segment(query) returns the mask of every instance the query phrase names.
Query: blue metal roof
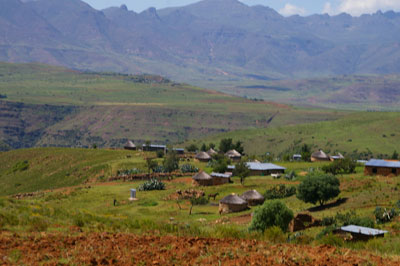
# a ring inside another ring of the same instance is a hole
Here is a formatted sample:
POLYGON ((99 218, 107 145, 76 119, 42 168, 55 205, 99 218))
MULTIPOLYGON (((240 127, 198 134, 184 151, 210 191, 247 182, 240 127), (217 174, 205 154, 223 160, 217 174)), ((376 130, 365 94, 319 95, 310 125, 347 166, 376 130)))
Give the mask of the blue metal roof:
MULTIPOLYGON (((247 162, 246 164, 250 170, 259 171, 277 170, 286 170, 286 168, 270 163, 263 163, 247 162)), ((227 167, 229 168, 227 169, 235 169, 235 166, 231 165, 227 167)))
POLYGON ((366 166, 377 167, 395 168, 400 168, 400 161, 390 161, 374 159, 372 159, 365 164, 366 166))
MULTIPOLYGON (((148 147, 155 148, 164 148, 165 150, 166 146, 167 145, 154 145, 152 144, 148 147)), ((141 145, 144 147, 146 147, 146 144, 141 145)))
POLYGON ((381 230, 370 228, 360 226, 352 225, 347 225, 349 226, 345 226, 341 227, 341 230, 346 232, 355 233, 372 236, 382 235, 383 234, 388 233, 388 231, 381 230))
POLYGON ((231 174, 227 174, 217 173, 212 172, 211 175, 213 177, 229 178, 231 177, 231 174))

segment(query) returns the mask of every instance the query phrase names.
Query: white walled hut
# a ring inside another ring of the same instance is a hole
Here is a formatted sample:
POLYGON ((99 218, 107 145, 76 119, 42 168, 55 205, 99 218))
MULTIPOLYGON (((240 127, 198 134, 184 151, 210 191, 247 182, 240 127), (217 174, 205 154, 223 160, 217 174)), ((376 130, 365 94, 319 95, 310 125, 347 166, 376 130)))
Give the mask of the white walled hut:
POLYGON ((314 162, 326 161, 330 161, 330 158, 324 151, 320 150, 315 152, 311 155, 311 161, 314 162))
POLYGON ((203 171, 201 171, 192 177, 193 179, 192 184, 195 186, 212 186, 213 184, 213 179, 210 175, 203 171))
POLYGON ((219 212, 220 214, 224 213, 239 212, 246 210, 248 208, 248 204, 245 200, 233 193, 233 194, 227 196, 222 199, 219 203, 219 212))
POLYGON ((207 154, 210 156, 212 156, 218 153, 213 149, 211 147, 207 152, 207 154))
POLYGON ((233 149, 234 150, 230 150, 224 155, 226 156, 231 159, 231 160, 235 162, 239 162, 241 160, 241 156, 242 156, 239 152, 233 149))
POLYGON ((133 142, 129 140, 124 146, 124 149, 129 150, 136 150, 136 146, 133 142))
POLYGON ((247 201, 249 206, 254 206, 263 204, 265 200, 264 196, 259 193, 258 191, 254 190, 251 190, 244 192, 241 197, 242 198, 246 201, 247 201))
POLYGON ((201 162, 209 162, 211 160, 211 156, 205 152, 198 152, 200 153, 196 154, 195 159, 201 162))

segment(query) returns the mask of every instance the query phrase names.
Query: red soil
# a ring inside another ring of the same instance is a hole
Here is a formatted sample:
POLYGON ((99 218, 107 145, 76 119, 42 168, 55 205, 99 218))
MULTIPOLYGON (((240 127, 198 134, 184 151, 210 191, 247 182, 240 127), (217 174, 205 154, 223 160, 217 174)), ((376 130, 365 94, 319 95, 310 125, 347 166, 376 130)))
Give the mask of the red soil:
POLYGON ((316 247, 292 245, 287 244, 281 245, 272 245, 266 242, 251 240, 217 239, 192 237, 158 236, 141 236, 130 234, 93 233, 75 233, 75 235, 68 235, 60 233, 41 233, 22 235, 2 231, 0 235, 0 264, 53 265, 73 264, 82 265, 219 265, 352 265, 399 265, 399 261, 388 258, 384 258, 364 252, 354 251, 327 246, 320 246, 316 247))

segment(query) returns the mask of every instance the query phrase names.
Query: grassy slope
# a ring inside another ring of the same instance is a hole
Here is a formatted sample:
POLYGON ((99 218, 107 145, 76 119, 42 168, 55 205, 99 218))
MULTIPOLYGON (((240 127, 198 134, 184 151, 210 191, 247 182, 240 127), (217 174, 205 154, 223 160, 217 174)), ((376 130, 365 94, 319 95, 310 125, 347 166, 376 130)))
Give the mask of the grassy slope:
POLYGON ((50 148, 37 148, 33 149, 16 150, 0 153, 0 195, 11 194, 22 192, 33 192, 38 190, 51 189, 62 187, 78 185, 88 180, 109 176, 114 173, 121 167, 127 167, 132 163, 141 161, 134 156, 130 159, 126 159, 126 155, 131 154, 133 152, 108 150, 80 149, 50 148), (16 164, 27 160, 30 166, 27 170, 14 172, 12 170, 16 164))
MULTIPOLYGON (((178 84, 161 80, 157 77, 153 77, 153 83, 134 82, 135 76, 112 74, 92 74, 73 71, 57 67, 35 64, 12 64, 0 63, 0 94, 7 95, 7 101, 34 104, 47 104, 71 106, 77 107, 76 112, 66 116, 63 120, 47 127, 36 142, 37 145, 59 145, 76 146, 85 145, 89 146, 94 143, 104 146, 118 146, 128 138, 141 141, 147 140, 169 142, 177 142, 192 138, 239 129, 265 127, 269 118, 275 113, 280 112, 272 123, 279 125, 335 119, 346 114, 328 110, 312 109, 296 109, 285 105, 263 102, 256 102, 183 84, 178 84)), ((13 121, 6 121, 10 125, 13 121)))
POLYGON ((340 151, 350 153, 356 150, 359 152, 364 152, 369 150, 375 154, 392 154, 394 150, 400 151, 400 135, 399 131, 400 119, 400 113, 387 113, 368 112, 364 113, 356 113, 346 116, 335 121, 329 121, 307 124, 276 127, 272 127, 264 129, 246 130, 233 131, 228 133, 210 137, 205 139, 206 142, 211 142, 218 143, 221 138, 231 137, 235 140, 243 140, 246 153, 251 154, 262 154, 269 152, 276 155, 294 146, 296 142, 298 147, 304 143, 313 145, 314 149, 321 148, 328 152, 340 151))

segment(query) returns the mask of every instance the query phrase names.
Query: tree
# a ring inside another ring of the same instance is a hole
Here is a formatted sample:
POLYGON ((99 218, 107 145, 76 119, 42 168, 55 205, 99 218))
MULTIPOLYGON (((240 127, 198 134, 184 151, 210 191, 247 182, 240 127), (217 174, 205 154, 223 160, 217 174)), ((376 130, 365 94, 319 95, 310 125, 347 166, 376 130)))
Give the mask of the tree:
POLYGON ((151 142, 152 141, 148 140, 146 141, 145 142, 145 148, 142 150, 146 151, 149 151, 150 149, 151 142))
POLYGON ((176 153, 175 151, 170 151, 164 159, 163 164, 165 171, 170 173, 171 172, 175 171, 175 170, 179 169, 179 158, 176 153))
POLYGON ((267 228, 271 227, 276 226, 282 229, 282 231, 288 231, 288 226, 290 222, 294 217, 293 213, 285 204, 278 200, 273 200, 271 201, 267 201, 260 207, 255 210, 251 224, 249 228, 250 231, 259 231, 264 232, 267 228))
POLYGON ((325 204, 325 202, 336 197, 340 194, 340 182, 338 178, 330 174, 313 174, 308 176, 307 176, 305 180, 300 183, 297 190, 297 198, 307 203, 315 204, 318 202, 321 206, 325 204))
POLYGON ((193 144, 191 144, 185 148, 188 150, 186 151, 191 152, 196 152, 198 149, 197 145, 193 144))
POLYGON ((226 138, 228 139, 222 139, 220 142, 219 146, 219 150, 224 153, 225 153, 233 148, 233 143, 231 138, 226 138))
POLYGON ((214 143, 210 143, 209 146, 212 150, 213 149, 215 148, 215 144, 214 143))
POLYGON ((150 173, 150 172, 154 170, 158 165, 158 164, 154 159, 149 157, 150 158, 146 158, 146 166, 148 170, 149 175, 150 173))
POLYGON ((207 147, 205 143, 203 143, 200 149, 202 150, 200 151, 205 151, 203 152, 207 151, 207 147))
POLYGON ((391 159, 396 160, 400 159, 399 158, 399 155, 396 150, 395 150, 392 155, 391 158, 391 159))
POLYGON ((213 172, 220 173, 225 173, 227 169, 227 166, 231 163, 230 159, 226 157, 222 154, 214 154, 212 157, 215 162, 214 161, 213 168, 213 172))
POLYGON ((243 154, 244 150, 243 146, 242 148, 242 143, 241 141, 237 141, 233 148, 240 153, 243 154))
POLYGON ((240 177, 240 181, 243 186, 244 184, 244 179, 250 175, 250 171, 246 163, 247 162, 241 161, 235 167, 233 174, 236 176, 240 177))
POLYGON ((355 173, 356 163, 355 161, 349 158, 347 158, 343 159, 337 160, 328 165, 323 166, 322 169, 325 173, 329 173, 334 175, 341 174, 348 174, 355 173))
POLYGON ((305 144, 301 147, 301 152, 302 160, 307 161, 311 161, 311 147, 309 145, 305 144))

